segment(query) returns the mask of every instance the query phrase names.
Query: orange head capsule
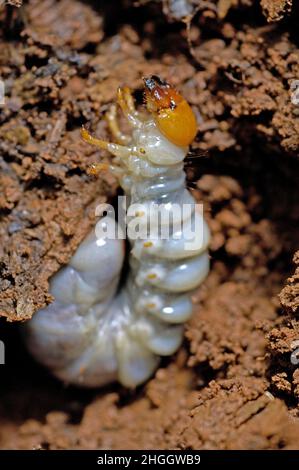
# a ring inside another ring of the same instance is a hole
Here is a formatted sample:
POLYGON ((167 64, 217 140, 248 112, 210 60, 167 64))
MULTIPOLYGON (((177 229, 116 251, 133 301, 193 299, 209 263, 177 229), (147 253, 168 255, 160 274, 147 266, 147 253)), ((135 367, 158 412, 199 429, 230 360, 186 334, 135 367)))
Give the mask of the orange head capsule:
POLYGON ((182 147, 188 146, 195 138, 197 131, 197 125, 195 116, 191 108, 184 98, 169 84, 158 77, 154 75, 144 79, 145 87, 145 100, 148 111, 152 113, 159 129, 164 136, 170 141, 176 145, 182 147))

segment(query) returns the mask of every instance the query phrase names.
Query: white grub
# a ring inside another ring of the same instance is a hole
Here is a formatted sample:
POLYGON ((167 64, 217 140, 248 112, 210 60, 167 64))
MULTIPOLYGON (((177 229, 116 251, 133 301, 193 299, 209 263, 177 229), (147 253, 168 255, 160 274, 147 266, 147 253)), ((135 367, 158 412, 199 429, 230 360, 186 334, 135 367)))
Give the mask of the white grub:
MULTIPOLYGON (((209 231, 202 215, 195 211, 195 201, 186 188, 183 162, 188 148, 174 145, 159 130, 154 118, 150 114, 144 119, 134 110, 127 115, 133 128, 132 137, 128 138, 117 132, 118 141, 125 145, 110 144, 106 147, 115 156, 111 170, 119 176, 121 185, 131 204, 140 203, 149 208, 153 203, 182 204, 191 204, 193 208, 191 218, 200 220, 203 231, 203 237, 192 250, 186 249, 184 228, 180 232, 174 221, 173 234, 180 235, 164 240, 130 240, 132 250, 129 256, 130 270, 124 283, 119 288, 119 281, 124 259, 124 240, 97 239, 94 230, 81 244, 67 266, 63 267, 50 281, 50 291, 55 299, 53 303, 36 313, 25 326, 25 339, 30 351, 37 360, 50 368, 53 374, 67 383, 87 387, 98 387, 117 380, 126 387, 135 387, 148 379, 159 365, 160 356, 171 356, 180 346, 183 336, 184 324, 192 314, 191 292, 204 280, 209 271, 209 258, 207 250, 209 241, 209 231)), ((113 227, 116 222, 107 216, 100 222, 113 227)), ((145 223, 148 215, 146 210, 143 215, 145 223)))

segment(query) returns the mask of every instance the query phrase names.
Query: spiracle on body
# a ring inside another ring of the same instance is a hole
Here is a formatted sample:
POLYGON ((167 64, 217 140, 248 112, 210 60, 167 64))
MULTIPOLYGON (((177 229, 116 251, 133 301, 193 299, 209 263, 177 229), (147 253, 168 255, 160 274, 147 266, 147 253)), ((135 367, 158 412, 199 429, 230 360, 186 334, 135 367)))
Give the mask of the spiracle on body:
MULTIPOLYGON (((120 239, 99 238, 93 230, 81 244, 67 266, 63 267, 50 281, 50 291, 55 300, 47 307, 37 312, 25 326, 25 339, 29 349, 38 361, 50 368, 54 375, 68 383, 89 387, 97 387, 117 380, 126 387, 134 387, 147 380, 158 366, 160 357, 173 354, 182 343, 184 324, 192 314, 191 292, 207 277, 209 269, 208 245, 210 234, 202 215, 197 209, 194 198, 186 188, 183 162, 189 146, 196 134, 196 119, 190 106, 174 88, 156 76, 144 79, 146 115, 137 111, 130 90, 126 87, 118 90, 118 103, 133 129, 131 137, 124 135, 118 127, 116 116, 116 106, 112 106, 107 115, 109 127, 117 143, 111 143, 92 137, 84 127, 81 134, 84 140, 110 152, 115 157, 108 170, 115 174, 131 204, 140 203, 144 209, 135 214, 141 225, 146 224, 152 208, 164 205, 164 209, 170 211, 174 205, 191 207, 187 214, 172 218, 169 238, 154 237, 149 233, 142 239, 130 239, 129 271, 123 284, 119 285, 124 258, 124 241, 120 239), (190 247, 187 242, 187 227, 195 226, 199 222, 202 236, 195 234, 190 247)), ((114 229, 117 223, 113 218, 106 216, 100 222, 103 229, 114 229)), ((93 166, 94 173, 107 169, 108 164, 100 163, 93 166)), ((158 226, 151 228, 156 234, 163 224, 163 218, 158 218, 158 226)))

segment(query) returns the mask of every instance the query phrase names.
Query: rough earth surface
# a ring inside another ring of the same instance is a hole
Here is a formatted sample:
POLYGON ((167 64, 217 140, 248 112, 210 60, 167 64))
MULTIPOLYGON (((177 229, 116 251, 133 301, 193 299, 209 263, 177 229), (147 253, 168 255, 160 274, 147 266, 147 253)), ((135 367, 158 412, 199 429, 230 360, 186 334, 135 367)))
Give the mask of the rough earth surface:
POLYGON ((0 338, 6 345, 6 366, 1 366, 0 399, 0 448, 19 449, 151 449, 299 449, 299 223, 298 185, 299 181, 299 98, 294 81, 299 79, 298 3, 290 0, 139 1, 112 2, 101 10, 96 1, 63 0, 29 1, 10 1, 0 7, 0 75, 5 84, 6 103, 0 109, 0 314, 0 338), (108 136, 103 115, 115 98, 117 86, 126 84, 136 90, 136 99, 141 104, 141 76, 157 74, 176 85, 192 105, 199 122, 198 134, 186 163, 188 184, 198 200, 203 202, 212 233, 211 252, 212 269, 207 280, 194 295, 195 313, 186 328, 184 345, 174 357, 164 361, 152 380, 132 392, 115 385, 99 390, 82 390, 68 387, 54 379, 26 354, 19 333, 19 323, 32 317, 35 311, 51 301, 47 281, 72 255, 80 242, 95 223, 94 208, 100 202, 113 199, 118 190, 116 181, 108 172, 96 180, 86 175, 89 164, 109 157, 80 141, 80 125, 88 123, 99 136, 108 136))

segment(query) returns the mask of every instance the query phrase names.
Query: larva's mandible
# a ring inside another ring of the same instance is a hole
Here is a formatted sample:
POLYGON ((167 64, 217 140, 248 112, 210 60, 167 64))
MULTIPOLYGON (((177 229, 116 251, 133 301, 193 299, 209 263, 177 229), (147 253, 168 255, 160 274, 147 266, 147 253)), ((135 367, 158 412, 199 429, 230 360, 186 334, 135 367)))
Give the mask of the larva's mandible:
MULTIPOLYGON (((183 162, 189 145, 196 135, 196 121, 190 106, 174 88, 154 75, 144 80, 146 111, 145 116, 136 110, 129 88, 118 89, 118 103, 131 125, 133 130, 130 138, 122 134, 118 127, 116 119, 116 106, 112 107, 107 116, 110 129, 117 143, 111 143, 92 137, 84 128, 82 132, 83 139, 114 154, 113 164, 108 169, 116 174, 131 204, 141 203, 145 209, 137 214, 143 224, 147 222, 149 213, 153 205, 163 205, 170 210, 176 203, 181 207, 185 204, 192 207, 187 221, 182 214, 178 220, 172 219, 171 232, 169 239, 149 237, 131 241, 130 270, 123 287, 118 287, 124 256, 123 240, 97 238, 94 231, 83 241, 67 266, 63 268, 50 280, 50 291, 55 299, 53 303, 38 312, 26 325, 25 337, 29 348, 38 361, 49 367, 56 376, 68 383, 89 387, 100 386, 116 380, 129 387, 133 387, 147 380, 158 365, 160 357, 173 354, 181 343, 183 335, 183 325, 192 315, 191 291, 201 283, 209 272, 209 258, 207 250, 209 239, 209 231, 201 213, 197 211, 194 199, 186 188, 183 162), (184 221, 194 225, 199 221, 203 236, 195 238, 192 249, 187 248, 184 221)), ((114 228, 116 223, 111 217, 104 217, 101 222, 104 227, 114 228)), ((106 169, 107 165, 99 164, 94 167, 94 172, 106 169)))

